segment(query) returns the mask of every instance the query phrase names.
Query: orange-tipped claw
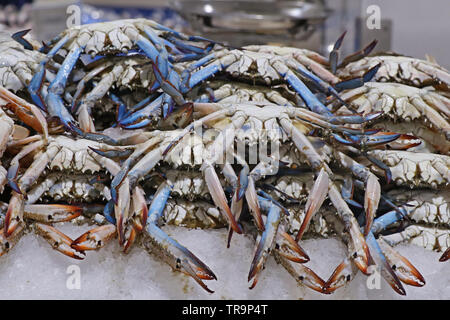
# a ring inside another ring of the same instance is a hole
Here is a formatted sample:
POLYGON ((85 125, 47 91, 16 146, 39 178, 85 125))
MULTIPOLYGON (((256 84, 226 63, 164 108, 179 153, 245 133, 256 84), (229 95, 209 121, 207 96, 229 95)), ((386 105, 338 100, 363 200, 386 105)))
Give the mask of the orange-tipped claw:
POLYGON ((1 256, 9 252, 14 245, 16 244, 20 237, 22 233, 22 232, 25 228, 25 225, 22 221, 14 231, 9 237, 6 237, 3 229, 0 230, 0 256, 1 256))
POLYGON ((45 140, 48 136, 48 131, 47 122, 44 116, 37 106, 31 104, 4 88, 0 86, 0 97, 9 102, 6 106, 10 109, 25 123, 41 134, 44 134, 45 140))
POLYGON ((381 237, 377 240, 384 254, 392 269, 400 280, 404 283, 411 286, 421 287, 425 285, 425 279, 421 274, 413 265, 410 261, 400 254, 395 250, 381 237))
POLYGON ((279 254, 285 258, 293 262, 300 263, 307 263, 310 259, 306 252, 302 249, 298 243, 289 234, 284 231, 278 231, 278 237, 275 248, 277 249, 279 254))
POLYGON ((84 259, 85 255, 83 251, 78 251, 70 246, 73 242, 71 238, 49 225, 37 223, 35 225, 36 232, 40 235, 56 250, 60 252, 69 257, 80 260, 84 259))
POLYGON ((217 278, 210 268, 205 264, 190 251, 175 240, 171 238, 162 230, 157 226, 150 222, 146 228, 147 233, 150 238, 149 244, 151 244, 151 252, 157 251, 159 256, 163 258, 173 269, 185 273, 191 277, 205 290, 210 293, 214 292, 208 288, 202 280, 217 280, 217 278))
POLYGON ((106 243, 116 235, 116 228, 113 224, 110 224, 97 227, 88 231, 73 241, 71 242, 70 246, 76 250, 79 251, 97 250, 105 246, 106 243))
POLYGON ((128 229, 130 230, 126 232, 126 238, 123 247, 124 247, 123 251, 124 253, 128 253, 130 249, 136 238, 136 236, 138 232, 133 225, 128 229))
POLYGON ((331 294, 339 288, 344 286, 352 280, 356 272, 352 266, 352 264, 350 260, 346 258, 342 263, 338 265, 330 277, 325 284, 323 289, 324 293, 331 294))
POLYGON ((31 219, 39 222, 48 223, 65 222, 76 218, 80 216, 83 210, 83 208, 74 205, 52 204, 45 205, 43 204, 34 204, 30 205, 25 205, 24 210, 24 218, 31 219))
POLYGON ((17 193, 13 191, 13 195, 10 200, 4 221, 4 234, 7 238, 12 234, 23 220, 24 204, 24 200, 23 195, 17 193))

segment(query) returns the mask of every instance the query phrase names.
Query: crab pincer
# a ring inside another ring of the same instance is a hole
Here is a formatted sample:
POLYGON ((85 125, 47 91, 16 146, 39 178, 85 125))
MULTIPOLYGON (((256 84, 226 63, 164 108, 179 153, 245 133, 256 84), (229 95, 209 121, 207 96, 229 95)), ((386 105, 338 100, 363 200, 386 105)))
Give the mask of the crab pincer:
POLYGON ((79 251, 71 247, 73 240, 52 226, 40 223, 36 223, 35 226, 36 233, 40 235, 56 250, 60 252, 69 257, 79 260, 85 259, 85 255, 83 251, 79 251))
POLYGON ((446 260, 450 259, 450 248, 447 248, 447 249, 440 258, 439 261, 441 262, 448 261, 446 260))
POLYGON ((144 245, 149 245, 150 252, 155 252, 159 256, 175 270, 182 272, 190 276, 204 289, 210 293, 214 293, 201 280, 218 280, 214 273, 198 258, 186 248, 173 239, 158 227, 158 222, 163 213, 167 200, 170 195, 171 187, 167 183, 163 183, 158 189, 152 202, 149 209, 149 215, 145 230, 145 234, 149 241, 144 245))
POLYGON ((327 172, 323 169, 321 169, 316 180, 308 198, 307 202, 305 206, 305 217, 299 230, 296 237, 297 242, 301 239, 308 226, 310 221, 313 216, 320 208, 327 195, 328 191, 329 183, 329 177, 327 172))
POLYGON ((79 237, 77 239, 73 240, 70 246, 78 252, 82 252, 90 250, 97 250, 105 246, 106 243, 111 239, 116 236, 117 232, 116 231, 116 226, 112 224, 106 224, 108 225, 103 225, 90 230, 83 234, 79 237))
POLYGON ((255 254, 251 264, 250 269, 248 276, 248 280, 249 282, 253 279, 250 289, 252 289, 256 286, 258 279, 259 274, 262 269, 267 258, 270 253, 275 245, 275 241, 278 229, 281 219, 281 210, 277 205, 272 204, 270 208, 267 216, 267 220, 265 225, 265 229, 260 238, 258 244, 256 248, 255 254))

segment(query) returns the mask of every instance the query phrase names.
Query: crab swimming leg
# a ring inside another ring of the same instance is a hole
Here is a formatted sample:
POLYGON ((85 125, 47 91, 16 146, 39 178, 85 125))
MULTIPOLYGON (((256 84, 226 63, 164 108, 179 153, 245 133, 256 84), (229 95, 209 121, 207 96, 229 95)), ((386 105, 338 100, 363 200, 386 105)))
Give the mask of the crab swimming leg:
POLYGON ((201 280, 208 280, 217 279, 213 272, 199 259, 191 252, 166 234, 163 230, 158 227, 158 222, 162 215, 168 198, 170 197, 171 187, 167 183, 163 183, 158 189, 152 202, 149 209, 149 214, 146 229, 147 241, 145 245, 149 245, 149 249, 160 257, 175 270, 182 272, 190 276, 204 289, 210 293, 214 293, 201 280))

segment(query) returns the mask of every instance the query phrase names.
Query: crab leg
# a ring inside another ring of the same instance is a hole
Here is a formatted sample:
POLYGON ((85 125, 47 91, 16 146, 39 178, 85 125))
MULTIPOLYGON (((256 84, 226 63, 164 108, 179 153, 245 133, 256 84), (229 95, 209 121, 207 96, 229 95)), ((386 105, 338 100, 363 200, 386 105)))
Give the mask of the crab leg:
POLYGON ((80 216, 83 210, 81 207, 71 205, 53 204, 44 205, 36 204, 25 204, 24 209, 24 217, 38 222, 47 223, 52 223, 69 221, 75 218, 80 216))
POLYGON ((328 193, 329 179, 328 173, 322 168, 319 173, 312 189, 309 195, 307 202, 305 206, 305 217, 295 239, 297 242, 301 239, 309 224, 311 219, 315 213, 319 210, 328 193))
POLYGON ((48 137, 48 131, 47 122, 44 116, 40 110, 34 105, 29 103, 23 99, 17 96, 8 90, 1 86, 0 87, 0 97, 10 103, 9 106, 12 110, 24 123, 28 125, 38 132, 44 135, 45 141, 48 137), (31 112, 32 116, 27 113, 31 112))
MULTIPOLYGON (((367 273, 369 251, 363 236, 360 231, 356 219, 334 183, 330 180, 328 193, 330 199, 344 223, 347 230, 350 236, 349 248, 354 261, 358 267, 363 273, 367 273)), ((312 168, 317 171, 324 168, 330 176, 331 171, 327 165, 322 159, 308 139, 293 125, 291 121, 283 117, 280 121, 282 127, 292 138, 298 150, 304 154, 308 160, 312 168)))
POLYGON ((281 219, 281 210, 277 205, 272 204, 268 213, 264 231, 261 236, 255 251, 255 253, 250 269, 248 277, 249 282, 253 279, 250 289, 253 289, 257 283, 258 279, 259 273, 263 268, 265 262, 268 256, 272 250, 275 244, 275 240, 278 229, 281 219))
POLYGON ((8 236, 5 235, 4 229, 0 229, 0 256, 1 256, 9 252, 19 240, 25 229, 25 223, 21 222, 15 229, 13 233, 8 236))
POLYGON ((366 243, 368 244, 371 254, 371 256, 375 263, 381 270, 381 275, 398 294, 402 295, 406 295, 406 292, 397 276, 387 261, 381 249, 372 232, 369 232, 366 237, 366 243))
POLYGON ((191 252, 176 241, 168 236, 164 231, 157 226, 158 221, 162 215, 165 205, 170 194, 171 187, 164 182, 159 188, 153 200, 149 210, 149 217, 147 222, 146 231, 147 236, 152 249, 157 249, 156 253, 175 270, 180 271, 190 276, 203 288, 210 293, 214 293, 203 283, 202 279, 207 280, 217 279, 213 272, 199 259, 191 252))
POLYGON ((39 223, 35 223, 35 229, 36 233, 40 235, 56 250, 64 254, 65 255, 75 259, 81 260, 85 258, 84 252, 80 252, 72 248, 71 245, 73 241, 70 238, 53 227, 49 225, 39 223))
MULTIPOLYGON (((277 251, 280 256, 293 262, 300 263, 304 263, 309 261, 310 259, 306 253, 300 246, 297 241, 285 231, 286 227, 282 220, 281 225, 278 230, 275 241, 275 251, 277 251)), ((269 212, 274 203, 270 200, 260 196, 258 196, 258 201, 259 205, 264 212, 269 212)))
MULTIPOLYGON (((50 163, 59 151, 59 148, 50 146, 41 156, 37 157, 19 180, 17 186, 22 192, 26 192, 31 184, 35 182, 44 170, 49 162, 50 163)), ((5 219, 4 230, 6 237, 12 234, 20 221, 22 222, 24 205, 24 196, 14 191, 10 200, 7 213, 5 219)))
POLYGON ((425 281, 423 277, 420 273, 411 263, 411 262, 401 255, 396 251, 380 236, 377 241, 389 264, 394 272, 400 280, 404 283, 408 285, 419 287, 425 285, 425 281))
POLYGON ((351 262, 349 258, 345 258, 342 263, 338 265, 338 266, 333 272, 333 273, 324 285, 323 287, 324 293, 329 294, 333 293, 335 291, 339 288, 344 286, 352 280, 357 272, 357 268, 351 262))
POLYGON ((85 233, 76 239, 72 241, 70 246, 74 249, 79 252, 83 252, 89 250, 97 250, 105 246, 106 243, 116 235, 116 226, 112 224, 107 224, 90 230, 85 233))

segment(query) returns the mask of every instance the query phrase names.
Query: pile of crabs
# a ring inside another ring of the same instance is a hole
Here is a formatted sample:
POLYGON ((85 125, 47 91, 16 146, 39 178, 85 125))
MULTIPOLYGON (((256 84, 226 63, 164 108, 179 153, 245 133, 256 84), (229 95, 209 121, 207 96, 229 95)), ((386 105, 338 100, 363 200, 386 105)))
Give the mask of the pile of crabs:
POLYGON ((251 289, 255 286, 269 256, 273 256, 300 284, 327 295, 345 285, 360 271, 365 274, 378 271, 396 292, 405 295, 404 285, 423 286, 426 281, 409 260, 395 251, 394 245, 407 242, 442 252, 441 262, 450 258, 450 124, 450 74, 430 57, 424 60, 393 54, 370 55, 377 41, 342 60, 338 55, 345 33, 338 39, 328 58, 309 50, 288 47, 260 46, 233 48, 201 37, 182 34, 149 20, 137 19, 84 25, 68 29, 42 46, 29 37, 26 30, 12 35, 0 33, 0 225, 0 255, 7 253, 24 233, 33 232, 47 240, 54 249, 72 258, 84 259, 87 251, 101 249, 110 239, 117 238, 125 253, 134 245, 145 249, 179 271, 191 277, 209 293, 205 281, 218 278, 208 266, 163 230, 166 224, 197 228, 228 228, 228 247, 234 233, 255 235, 255 250, 248 276, 251 289), (323 279, 307 266, 310 258, 302 247, 302 238, 336 237, 341 239, 349 251, 329 279, 323 279), (58 223, 67 221, 93 225, 89 231, 73 239, 57 230, 58 223))

